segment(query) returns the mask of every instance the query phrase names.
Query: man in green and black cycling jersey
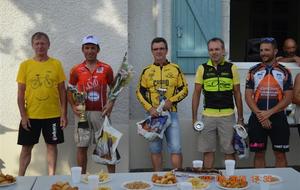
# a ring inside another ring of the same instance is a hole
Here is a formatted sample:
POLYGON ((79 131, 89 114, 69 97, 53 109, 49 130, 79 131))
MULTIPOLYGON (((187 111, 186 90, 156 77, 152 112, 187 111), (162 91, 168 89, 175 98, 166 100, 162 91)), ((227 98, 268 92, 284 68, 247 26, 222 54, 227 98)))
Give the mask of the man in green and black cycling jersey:
POLYGON ((235 152, 232 145, 232 141, 234 132, 233 125, 236 123, 243 124, 243 112, 240 88, 240 81, 236 66, 229 62, 225 61, 224 57, 225 53, 225 49, 223 40, 219 38, 213 38, 208 41, 207 45, 210 58, 208 62, 199 66, 196 74, 194 91, 192 99, 192 114, 193 126, 197 120, 197 115, 201 92, 203 91, 204 97, 204 110, 202 113, 202 120, 204 124, 204 129, 199 133, 198 144, 198 150, 203 153, 204 167, 209 169, 213 168, 214 158, 214 153, 216 150, 216 135, 219 135, 221 150, 224 154, 225 159, 235 160, 235 152), (234 105, 237 107, 237 121, 235 120, 234 105))
POLYGON ((265 153, 267 146, 268 137, 270 137, 275 158, 275 167, 287 167, 287 161, 285 153, 289 151, 289 134, 290 136, 289 125, 284 110, 292 101, 293 90, 292 77, 290 71, 285 67, 276 61, 276 55, 278 51, 276 40, 273 38, 263 38, 260 45, 260 55, 262 62, 254 66, 249 70, 246 81, 245 99, 252 112, 248 123, 250 144, 249 142, 250 151, 255 152, 254 162, 254 166, 260 168, 266 166, 265 153))

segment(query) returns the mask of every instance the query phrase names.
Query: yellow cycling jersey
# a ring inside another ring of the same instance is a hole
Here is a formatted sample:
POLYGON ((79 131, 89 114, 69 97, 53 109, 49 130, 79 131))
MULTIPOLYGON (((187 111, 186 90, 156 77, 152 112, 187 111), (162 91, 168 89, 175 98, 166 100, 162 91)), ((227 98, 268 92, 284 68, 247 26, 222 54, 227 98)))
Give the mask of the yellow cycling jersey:
POLYGON ((170 111, 177 111, 177 103, 184 99, 188 95, 188 90, 187 83, 182 72, 177 64, 172 63, 168 63, 161 67, 160 65, 152 64, 146 67, 143 71, 140 77, 140 81, 137 88, 136 93, 137 97, 139 101, 147 111, 152 107, 157 107, 159 104, 162 97, 169 100, 173 103, 172 107, 170 111))

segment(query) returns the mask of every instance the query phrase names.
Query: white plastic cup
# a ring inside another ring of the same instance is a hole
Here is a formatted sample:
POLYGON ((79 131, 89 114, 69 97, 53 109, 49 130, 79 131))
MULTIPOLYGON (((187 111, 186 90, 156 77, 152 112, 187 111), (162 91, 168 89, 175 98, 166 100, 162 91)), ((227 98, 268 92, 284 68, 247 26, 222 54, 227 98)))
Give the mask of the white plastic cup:
POLYGON ((89 190, 94 190, 98 188, 99 178, 97 175, 89 175, 88 178, 88 182, 89 190))
POLYGON ((269 190, 270 188, 270 184, 265 182, 262 180, 260 182, 260 190, 269 190))
POLYGON ((191 183, 187 182, 182 182, 178 184, 178 188, 181 190, 193 190, 193 187, 191 183))
POLYGON ((191 163, 193 163, 193 168, 202 168, 203 166, 203 161, 201 160, 195 160, 191 163))
POLYGON ((71 170, 71 175, 72 181, 74 184, 79 183, 80 183, 81 178, 81 174, 82 168, 80 167, 72 167, 71 170))
POLYGON ((235 160, 225 160, 225 166, 226 176, 230 176, 234 175, 235 165, 235 160))

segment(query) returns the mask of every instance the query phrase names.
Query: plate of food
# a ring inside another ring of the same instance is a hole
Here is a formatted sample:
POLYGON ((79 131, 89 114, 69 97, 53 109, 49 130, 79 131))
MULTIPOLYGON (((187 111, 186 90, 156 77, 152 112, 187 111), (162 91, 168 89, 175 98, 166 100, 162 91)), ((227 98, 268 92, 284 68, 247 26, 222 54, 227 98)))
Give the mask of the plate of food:
POLYGON ((264 181, 266 183, 270 184, 274 184, 281 183, 282 182, 282 178, 276 175, 270 174, 260 174, 259 177, 260 177, 260 181, 264 181))
POLYGON ((97 190, 112 190, 112 188, 107 186, 101 186, 103 187, 98 187, 97 190))
POLYGON ((16 178, 11 175, 6 174, 6 175, 0 172, 0 187, 14 185, 12 184, 16 184, 16 178))
POLYGON ((152 188, 153 186, 152 184, 146 181, 141 180, 137 180, 135 181, 128 181, 123 183, 121 187, 126 190, 148 190, 152 188))
POLYGON ((159 176, 161 175, 156 174, 156 173, 152 175, 151 181, 153 182, 153 185, 158 186, 166 186, 164 187, 172 186, 176 186, 177 184, 177 180, 175 175, 171 172, 169 172, 165 173, 166 174, 159 176))
POLYGON ((249 184, 245 176, 231 176, 228 178, 224 178, 226 177, 219 178, 217 182, 216 181, 216 186, 220 188, 220 189, 231 190, 244 190, 249 188, 249 184))
MULTIPOLYGON (((103 171, 102 169, 98 174, 94 174, 99 176, 99 184, 103 184, 111 181, 111 179, 108 173, 103 171)), ((88 183, 88 176, 92 174, 88 174, 88 173, 84 175, 83 174, 81 181, 84 183, 88 183)))
POLYGON ((194 177, 190 178, 186 181, 192 184, 193 188, 193 190, 205 190, 209 188, 210 184, 210 182, 204 180, 198 177, 194 177))
POLYGON ((54 185, 53 183, 50 190, 79 190, 79 188, 77 187, 73 187, 68 183, 70 182, 65 182, 60 181, 56 182, 54 185))

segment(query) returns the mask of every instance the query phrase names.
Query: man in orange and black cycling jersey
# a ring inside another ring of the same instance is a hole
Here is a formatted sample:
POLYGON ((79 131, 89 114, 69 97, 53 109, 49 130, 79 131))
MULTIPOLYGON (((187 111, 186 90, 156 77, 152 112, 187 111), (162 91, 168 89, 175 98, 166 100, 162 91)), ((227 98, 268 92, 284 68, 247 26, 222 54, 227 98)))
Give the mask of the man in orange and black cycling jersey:
MULTIPOLYGON (((163 99, 165 99, 165 104, 163 109, 170 111, 171 119, 171 124, 164 132, 168 146, 168 149, 171 154, 171 161, 173 168, 181 168, 182 166, 181 144, 180 139, 180 129, 177 112, 177 103, 184 99, 187 96, 188 92, 187 84, 183 74, 178 65, 169 62, 166 58, 168 48, 166 39, 157 37, 159 38, 154 38, 151 44, 151 49, 154 60, 154 63, 146 67, 143 71, 140 77, 140 81, 136 92, 138 100, 143 106, 147 113, 153 117, 159 116, 157 109, 161 100, 161 95, 158 91, 164 91, 163 99)), ((151 154, 152 164, 155 171, 160 171, 162 168, 162 139, 157 138, 149 143, 149 147, 151 154)))
POLYGON ((265 167, 266 163, 265 158, 265 153, 267 146, 268 135, 270 137, 275 157, 275 167, 287 167, 287 161, 285 153, 289 151, 289 134, 290 136, 289 125, 284 110, 292 101, 293 90, 292 77, 290 72, 286 67, 276 62, 276 55, 278 51, 276 40, 273 38, 263 38, 260 45, 260 56, 263 62, 254 66, 249 70, 246 81, 245 99, 252 112, 248 122, 250 143, 250 151, 255 152, 254 162, 254 166, 258 168, 265 167))

